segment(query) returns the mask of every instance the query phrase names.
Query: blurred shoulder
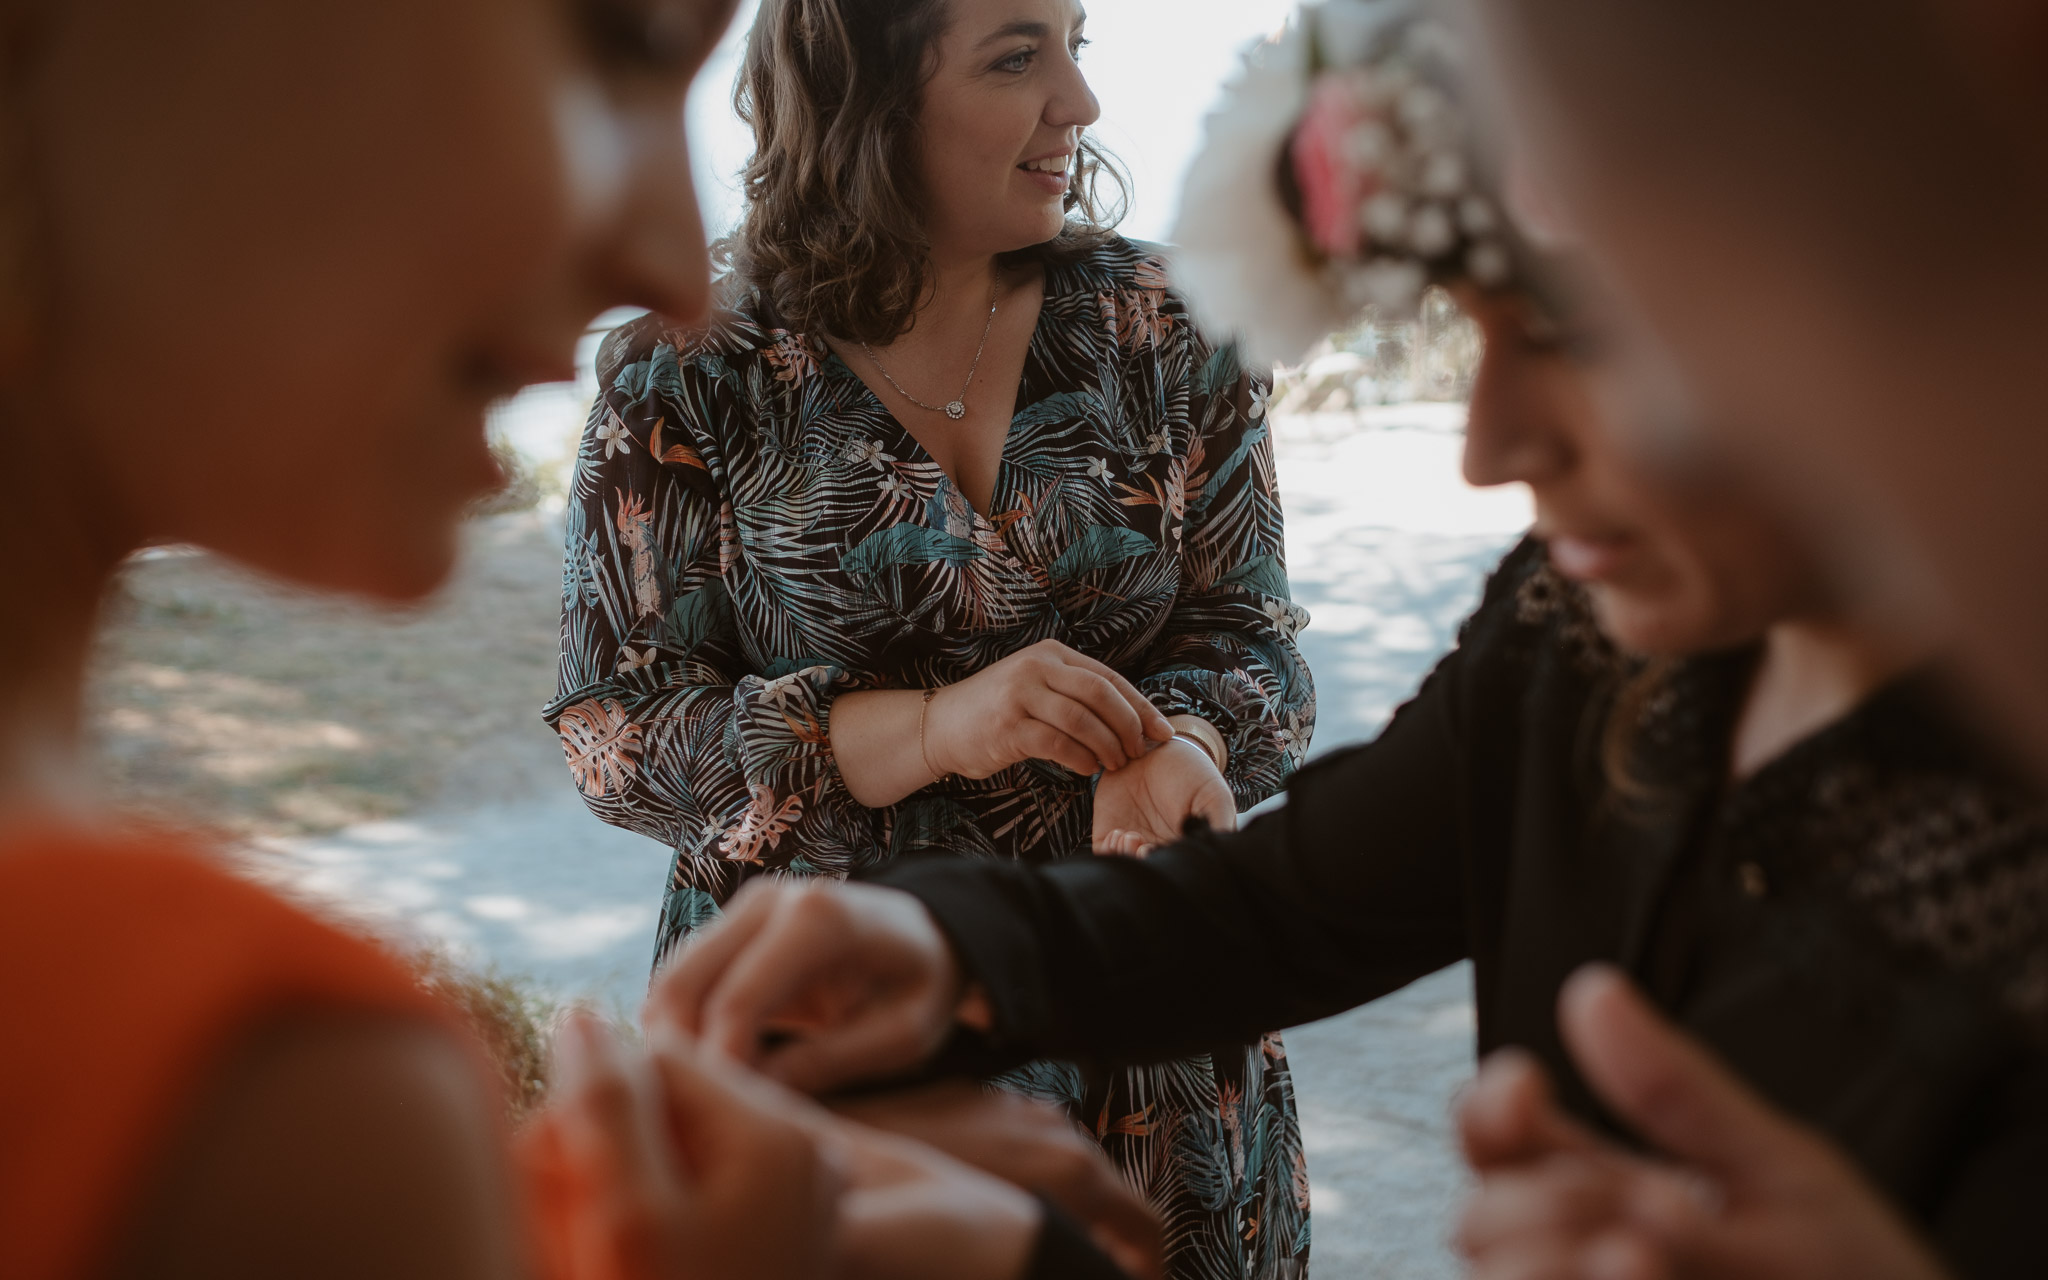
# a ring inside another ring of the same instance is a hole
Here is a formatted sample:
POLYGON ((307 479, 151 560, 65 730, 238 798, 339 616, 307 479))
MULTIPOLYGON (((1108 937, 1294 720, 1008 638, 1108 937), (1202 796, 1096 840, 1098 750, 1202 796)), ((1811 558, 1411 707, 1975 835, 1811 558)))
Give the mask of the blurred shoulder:
POLYGON ((603 340, 595 363, 600 389, 610 391, 630 382, 644 389, 649 372, 671 368, 685 381, 698 376, 717 377, 726 366, 773 346, 774 326, 757 291, 728 275, 715 286, 713 308, 702 321, 686 325, 654 312, 643 313, 612 330, 603 340))

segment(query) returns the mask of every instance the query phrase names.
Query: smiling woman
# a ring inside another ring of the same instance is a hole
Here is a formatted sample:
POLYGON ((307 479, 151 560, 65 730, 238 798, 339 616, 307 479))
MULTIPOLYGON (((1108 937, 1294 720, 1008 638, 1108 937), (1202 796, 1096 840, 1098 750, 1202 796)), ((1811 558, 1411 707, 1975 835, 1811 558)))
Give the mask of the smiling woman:
MULTIPOLYGON (((560 695, 549 709, 594 812, 677 849, 657 949, 665 956, 756 873, 844 874, 897 857, 943 853, 1044 863, 1116 848, 1124 832, 1169 839, 1191 818, 1221 827, 1278 790, 1305 750, 1315 710, 1284 569, 1263 376, 1197 332, 1155 253, 1115 235, 1114 171, 1086 135, 1099 110, 1080 65, 1085 16, 1071 0, 765 0, 752 34, 737 104, 756 135, 745 210, 708 330, 646 317, 612 336, 599 360, 601 386, 572 484, 560 695)), ((1307 1186, 1284 1053, 1274 1039, 1131 1071, 1039 1062, 1006 1082, 1063 1103, 1166 1214, 1176 1277, 1295 1275, 1307 1256, 1307 1186)))

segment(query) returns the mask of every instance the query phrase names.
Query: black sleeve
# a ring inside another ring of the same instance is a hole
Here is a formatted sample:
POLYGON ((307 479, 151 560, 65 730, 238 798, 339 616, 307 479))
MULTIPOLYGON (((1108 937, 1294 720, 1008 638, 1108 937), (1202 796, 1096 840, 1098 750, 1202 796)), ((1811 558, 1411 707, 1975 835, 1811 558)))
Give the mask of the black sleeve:
POLYGON ((987 988, 996 1013, 996 1047, 1013 1053, 1130 1060, 1175 1056, 1333 1014, 1391 991, 1466 955, 1459 689, 1466 650, 1448 656, 1378 740, 1313 762, 1295 775, 1285 807, 1230 835, 1199 835, 1142 859, 1082 858, 1045 867, 935 859, 896 865, 874 878, 920 897, 948 935, 969 972, 987 988))

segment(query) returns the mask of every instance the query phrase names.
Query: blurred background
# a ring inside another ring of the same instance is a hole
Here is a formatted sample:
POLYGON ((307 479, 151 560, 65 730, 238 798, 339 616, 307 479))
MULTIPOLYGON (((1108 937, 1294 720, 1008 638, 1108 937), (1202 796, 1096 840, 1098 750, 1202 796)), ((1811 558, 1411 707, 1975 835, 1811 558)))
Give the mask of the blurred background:
MULTIPOLYGON (((622 312, 600 319, 584 342, 580 381, 529 390, 495 412, 491 428, 515 480, 470 522, 460 578, 430 607, 393 615, 292 592, 181 547, 139 555, 115 589, 93 664, 97 761, 106 780, 154 814, 209 827, 233 839, 257 874, 380 931, 412 940, 495 977, 531 1010, 583 999, 630 1016, 644 987, 668 849, 589 817, 537 712, 554 691, 564 480, 596 384, 589 361, 622 312)), ((1477 336, 1440 295, 1415 325, 1357 328, 1276 375, 1274 424, 1294 595, 1313 617, 1301 638, 1319 689, 1316 753, 1370 736, 1449 644, 1486 571, 1530 521, 1522 492, 1478 492, 1461 484, 1456 464, 1477 336)), ((1471 1071, 1470 977, 1461 965, 1364 1010, 1288 1034, 1312 1163, 1316 1271, 1325 1275, 1434 1280, 1459 1274, 1442 1242, 1460 1183, 1445 1120, 1450 1095, 1471 1071)), ((1278 29, 1292 5, 1264 0, 1093 0, 1084 64, 1103 104, 1098 136, 1125 161, 1135 187, 1125 234, 1163 242, 1208 108, 1244 47, 1278 29)), ((733 178, 751 143, 730 109, 730 84, 752 7, 745 6, 690 104, 705 222, 716 234, 738 211, 733 178)))

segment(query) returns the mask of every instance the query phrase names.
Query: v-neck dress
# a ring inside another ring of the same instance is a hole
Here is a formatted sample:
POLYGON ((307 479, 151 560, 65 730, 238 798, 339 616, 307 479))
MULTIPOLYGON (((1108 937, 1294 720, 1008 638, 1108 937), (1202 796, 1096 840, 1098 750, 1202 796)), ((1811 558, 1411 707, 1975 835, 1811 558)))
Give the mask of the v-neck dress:
MULTIPOLYGON (((613 333, 599 356, 601 391, 580 449, 568 506, 559 696, 546 708, 586 802, 604 820, 658 838, 677 850, 657 935, 657 960, 756 873, 851 875, 900 858, 936 854, 1037 863, 1090 856, 1092 781, 1045 761, 1025 761, 982 781, 948 778, 882 809, 854 801, 839 775, 829 740, 830 708, 842 690, 932 687, 958 681, 1051 637, 1124 673, 1166 714, 1195 713, 1215 724, 1229 744, 1228 781, 1242 809, 1275 794, 1305 754, 1314 720, 1313 684, 1294 640, 1307 615, 1290 601, 1263 376, 1198 334, 1156 254, 1119 239, 1075 261, 1050 266, 987 516, 981 514, 862 381, 817 338, 787 330, 757 293, 734 288, 705 330, 684 331, 648 316, 613 333)), ((1065 1104, 1168 1216, 1176 1278, 1305 1275, 1308 1190, 1290 1079, 1277 1037, 1157 1067, 1033 1063, 1004 1082, 1065 1104)))

